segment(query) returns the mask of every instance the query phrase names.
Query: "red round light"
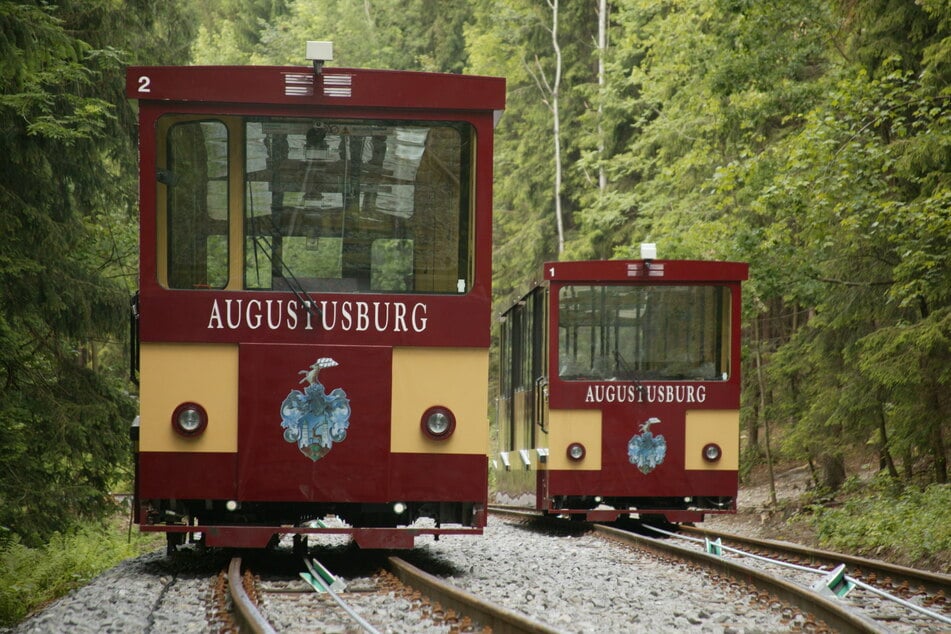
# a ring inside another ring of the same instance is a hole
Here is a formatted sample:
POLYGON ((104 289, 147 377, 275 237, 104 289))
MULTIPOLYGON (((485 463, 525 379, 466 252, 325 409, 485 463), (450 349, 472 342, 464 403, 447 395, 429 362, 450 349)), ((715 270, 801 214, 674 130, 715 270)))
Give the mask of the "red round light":
POLYGON ((206 428, 208 420, 207 413, 201 405, 191 402, 187 402, 179 405, 173 412, 171 421, 174 431, 180 435, 186 437, 192 437, 202 434, 206 428))
POLYGON ((569 460, 576 462, 582 461, 586 454, 586 450, 583 444, 575 442, 568 445, 566 453, 569 460))
POLYGON ((708 443, 703 447, 702 454, 704 460, 711 463, 719 460, 722 455, 722 449, 715 443, 708 443))
POLYGON ((454 415, 448 408, 440 406, 434 406, 427 409, 423 414, 421 418, 421 431, 428 437, 434 440, 445 440, 453 434, 456 423, 454 415))

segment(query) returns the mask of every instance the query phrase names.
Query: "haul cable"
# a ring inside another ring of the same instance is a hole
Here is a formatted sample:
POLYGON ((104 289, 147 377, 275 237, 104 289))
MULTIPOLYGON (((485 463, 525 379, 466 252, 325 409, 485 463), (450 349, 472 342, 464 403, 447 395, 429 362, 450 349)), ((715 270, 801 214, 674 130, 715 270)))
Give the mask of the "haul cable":
POLYGON ((832 590, 832 595, 842 599, 853 587, 858 587, 917 612, 947 624, 951 624, 951 618, 935 612, 874 587, 856 578, 844 574, 844 563, 832 571, 804 566, 755 554, 721 544, 719 539, 714 542, 707 538, 702 539, 679 534, 644 523, 644 527, 667 536, 702 544, 708 553, 716 555, 720 552, 729 552, 756 560, 804 572, 821 575, 825 578, 811 588, 815 590, 820 590, 834 583, 839 590, 832 590))
POLYGON ((346 589, 346 584, 332 575, 319 561, 304 558, 304 562, 310 574, 301 573, 302 578, 319 592, 326 592, 360 627, 371 634, 381 634, 378 630, 364 619, 345 601, 337 593, 346 589))
POLYGON ((814 614, 825 623, 834 632, 865 632, 882 633, 890 631, 866 616, 847 609, 842 605, 803 587, 737 561, 723 558, 657 538, 638 535, 602 524, 592 524, 594 531, 649 550, 675 555, 683 559, 720 572, 738 580, 751 581, 761 589, 766 589, 780 599, 806 612, 814 614))

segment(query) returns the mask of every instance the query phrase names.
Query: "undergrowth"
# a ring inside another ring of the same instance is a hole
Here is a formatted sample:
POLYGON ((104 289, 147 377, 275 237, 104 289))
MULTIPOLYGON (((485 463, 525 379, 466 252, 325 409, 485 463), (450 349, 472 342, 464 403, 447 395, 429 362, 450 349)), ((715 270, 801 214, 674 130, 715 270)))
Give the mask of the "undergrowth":
POLYGON ((83 585, 96 576, 123 560, 155 549, 161 545, 153 536, 144 536, 134 529, 130 540, 125 528, 114 524, 96 524, 81 527, 67 534, 56 534, 43 548, 30 548, 23 545, 15 536, 0 540, 0 626, 14 625, 37 608, 83 585))
POLYGON ((880 477, 867 484, 865 490, 849 496, 842 506, 829 508, 816 505, 811 508, 814 514, 812 521, 821 546, 833 550, 852 552, 892 561, 942 567, 951 563, 951 485, 933 484, 924 488, 897 483, 886 477, 880 477))

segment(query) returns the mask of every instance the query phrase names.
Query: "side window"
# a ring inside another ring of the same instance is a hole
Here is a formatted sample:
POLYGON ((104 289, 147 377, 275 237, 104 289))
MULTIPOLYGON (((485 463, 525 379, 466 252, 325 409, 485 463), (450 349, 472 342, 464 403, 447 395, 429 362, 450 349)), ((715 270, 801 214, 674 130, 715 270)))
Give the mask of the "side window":
POLYGON ((169 126, 166 141, 166 167, 159 170, 158 181, 164 188, 165 211, 163 227, 158 227, 160 236, 164 236, 164 254, 161 248, 158 255, 166 260, 167 284, 169 288, 180 289, 224 288, 228 282, 228 138, 226 125, 219 121, 186 121, 169 126))

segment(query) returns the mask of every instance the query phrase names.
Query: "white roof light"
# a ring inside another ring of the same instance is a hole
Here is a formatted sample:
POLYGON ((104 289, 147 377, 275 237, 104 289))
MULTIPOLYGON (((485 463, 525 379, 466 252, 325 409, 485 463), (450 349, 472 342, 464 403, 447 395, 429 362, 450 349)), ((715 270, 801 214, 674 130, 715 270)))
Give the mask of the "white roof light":
POLYGON ((306 59, 313 61, 325 62, 333 60, 333 43, 329 41, 307 41, 306 46, 306 59))

